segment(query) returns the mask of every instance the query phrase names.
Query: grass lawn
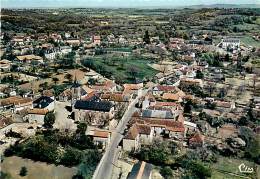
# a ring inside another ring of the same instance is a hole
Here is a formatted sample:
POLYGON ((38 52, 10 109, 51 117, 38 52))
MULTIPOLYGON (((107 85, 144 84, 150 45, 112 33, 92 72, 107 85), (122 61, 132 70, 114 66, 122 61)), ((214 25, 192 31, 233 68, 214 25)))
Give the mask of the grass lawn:
POLYGON ((260 47, 260 42, 257 41, 252 38, 252 37, 249 36, 245 36, 241 38, 241 43, 246 45, 247 46, 259 47, 258 48, 260 47))
POLYGON ((12 179, 53 179, 51 178, 60 179, 71 179, 73 175, 77 173, 77 168, 75 167, 70 167, 72 168, 62 166, 62 165, 55 166, 54 164, 48 164, 44 162, 35 162, 29 159, 24 159, 20 157, 12 156, 13 157, 8 157, 4 158, 4 161, 0 164, 1 170, 2 172, 7 173, 10 177, 12 179), (19 174, 20 170, 24 165, 27 169, 27 176, 23 177, 22 178, 19 174))
POLYGON ((246 160, 230 158, 223 157, 219 156, 218 158, 218 162, 217 163, 212 165, 213 172, 212 173, 212 177, 210 178, 214 179, 233 178, 242 178, 238 176, 235 176, 235 174, 244 176, 247 177, 254 178, 258 178, 260 177, 259 172, 259 165, 257 165, 254 163, 246 160), (254 173, 252 174, 246 174, 240 173, 238 166, 243 163, 249 167, 253 167, 254 169, 254 173), (234 174, 234 175, 227 174, 229 173, 229 172, 234 174))
POLYGON ((103 70, 110 72, 113 77, 117 80, 118 79, 125 83, 132 83, 133 81, 130 74, 129 75, 129 70, 133 69, 133 67, 136 71, 136 78, 139 79, 150 78, 154 76, 158 71, 157 71, 149 66, 148 63, 152 61, 150 61, 146 59, 141 59, 132 57, 122 58, 118 58, 112 59, 113 57, 103 60, 102 57, 95 57, 91 59, 96 69, 92 69, 102 74, 103 73, 100 69, 101 66, 103 70))

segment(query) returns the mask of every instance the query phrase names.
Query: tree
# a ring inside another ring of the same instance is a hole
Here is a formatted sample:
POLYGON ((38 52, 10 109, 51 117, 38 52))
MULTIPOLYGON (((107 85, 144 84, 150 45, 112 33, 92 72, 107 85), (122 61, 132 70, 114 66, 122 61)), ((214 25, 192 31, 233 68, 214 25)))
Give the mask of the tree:
POLYGON ((44 120, 44 125, 43 126, 47 128, 53 128, 53 124, 55 123, 55 114, 53 112, 49 112, 45 115, 44 120))
POLYGON ((27 175, 27 168, 24 166, 22 167, 21 168, 19 175, 22 176, 22 177, 27 175))
POLYGON ((195 175, 201 179, 205 179, 209 177, 211 177, 211 169, 208 167, 204 165, 200 162, 192 162, 192 166, 191 164, 190 169, 194 175, 195 175))
POLYGON ((43 82, 45 83, 42 83, 39 85, 40 89, 41 87, 43 91, 44 90, 48 89, 48 82, 43 82))
POLYGON ((230 57, 228 53, 225 55, 225 61, 230 61, 230 57))
POLYGON ((166 179, 168 179, 172 178, 172 169, 168 166, 164 167, 160 170, 161 175, 166 179))
POLYGON ((132 66, 128 69, 128 72, 130 75, 132 79, 136 79, 137 73, 138 75, 139 69, 137 68, 138 67, 132 66))
POLYGON ((190 113, 192 109, 192 104, 193 104, 191 100, 188 100, 184 105, 184 113, 190 113))
POLYGON ((126 109, 126 105, 123 103, 119 104, 118 104, 116 108, 117 108, 115 114, 115 119, 118 121, 120 121, 123 116, 126 109))
POLYGON ((77 131, 76 132, 81 134, 85 134, 87 128, 87 124, 82 122, 78 124, 77 127, 77 131))
POLYGON ((72 179, 84 179, 83 175, 80 173, 73 175, 72 179))
POLYGON ((219 93, 218 96, 219 98, 223 99, 227 93, 225 88, 221 88, 219 93))
POLYGON ((143 40, 145 43, 146 44, 150 44, 150 36, 148 30, 146 30, 145 33, 143 40))
POLYGON ((55 84, 56 85, 59 80, 57 77, 53 77, 52 80, 55 84))
POLYGON ((248 144, 246 148, 245 154, 248 158, 253 159, 256 163, 260 164, 260 138, 259 140, 260 136, 254 136, 256 137, 252 139, 248 144))
POLYGON ((197 70, 196 73, 196 78, 199 79, 203 79, 204 78, 204 74, 199 70, 197 70))
POLYGON ((71 166, 79 164, 81 161, 81 157, 82 159, 83 154, 80 150, 76 149, 73 148, 69 146, 70 147, 66 147, 65 150, 65 152, 61 160, 61 163, 65 165, 66 166, 71 166))
POLYGON ((66 79, 71 83, 72 81, 72 75, 68 73, 63 77, 66 79))

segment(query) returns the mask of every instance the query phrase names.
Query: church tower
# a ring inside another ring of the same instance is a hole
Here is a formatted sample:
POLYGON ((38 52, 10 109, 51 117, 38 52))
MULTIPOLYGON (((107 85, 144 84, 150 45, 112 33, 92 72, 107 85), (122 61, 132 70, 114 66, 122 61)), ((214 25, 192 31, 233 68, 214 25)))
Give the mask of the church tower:
POLYGON ((81 94, 81 86, 77 80, 76 74, 75 72, 75 76, 74 81, 71 88, 71 105, 72 105, 78 100, 80 100, 81 94))

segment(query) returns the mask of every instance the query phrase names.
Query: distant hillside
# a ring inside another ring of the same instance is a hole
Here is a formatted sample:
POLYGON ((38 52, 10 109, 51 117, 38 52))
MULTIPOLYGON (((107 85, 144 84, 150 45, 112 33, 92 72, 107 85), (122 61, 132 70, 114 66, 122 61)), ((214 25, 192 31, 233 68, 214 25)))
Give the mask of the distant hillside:
POLYGON ((211 5, 195 5, 182 7, 185 8, 199 9, 202 8, 260 8, 260 4, 215 4, 211 5))

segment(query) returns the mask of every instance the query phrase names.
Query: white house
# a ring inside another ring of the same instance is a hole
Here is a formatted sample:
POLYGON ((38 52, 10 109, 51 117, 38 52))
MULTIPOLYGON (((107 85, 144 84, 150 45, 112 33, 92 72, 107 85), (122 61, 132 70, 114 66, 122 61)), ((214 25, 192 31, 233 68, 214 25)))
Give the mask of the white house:
POLYGON ((24 118, 26 121, 27 119, 29 123, 33 123, 42 124, 40 125, 44 124, 44 119, 45 115, 49 112, 48 111, 47 109, 40 109, 34 108, 36 109, 30 109, 29 108, 28 113, 24 118))
POLYGON ((127 134, 123 140, 123 150, 128 151, 137 150, 140 146, 142 144, 149 144, 152 142, 153 138, 153 131, 150 126, 142 124, 138 124, 136 123, 130 128, 127 134))
POLYGON ((93 137, 93 140, 94 144, 99 145, 101 145, 103 149, 109 145, 111 138, 111 132, 110 132, 106 130, 95 129, 92 131, 90 131, 88 135, 93 137))
POLYGON ((34 108, 47 109, 49 111, 54 111, 55 106, 55 102, 54 97, 42 96, 41 97, 37 99, 33 102, 33 106, 34 108))
POLYGON ((239 48, 240 46, 240 40, 236 38, 224 38, 226 39, 222 39, 221 44, 222 42, 222 47, 226 49, 226 48, 230 47, 231 48, 239 48))

